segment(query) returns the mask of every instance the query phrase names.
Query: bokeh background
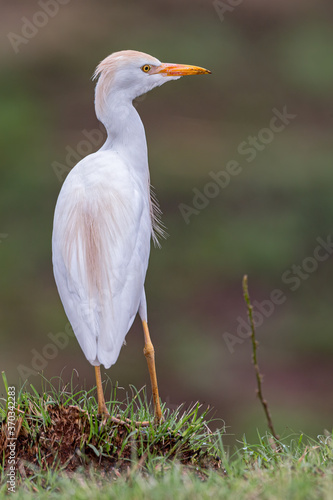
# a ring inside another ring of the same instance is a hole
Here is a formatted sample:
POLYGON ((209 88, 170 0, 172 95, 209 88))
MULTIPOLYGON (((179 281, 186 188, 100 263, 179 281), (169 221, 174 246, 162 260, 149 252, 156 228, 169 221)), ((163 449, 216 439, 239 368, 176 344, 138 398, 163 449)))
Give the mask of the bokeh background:
MULTIPOLYGON (((333 397, 332 258, 319 262, 311 261, 319 237, 326 241, 333 232, 333 58, 333 2, 303 0, 268 2, 263 0, 229 1, 83 1, 53 2, 55 14, 40 17, 41 5, 34 1, 1 1, 0 139, 1 143, 0 222, 0 307, 1 369, 5 371, 10 384, 20 386, 26 373, 27 382, 39 387, 40 377, 35 374, 38 361, 46 378, 62 375, 68 381, 76 368, 75 383, 88 388, 95 384, 93 370, 85 359, 75 339, 71 338, 66 349, 50 347, 50 334, 64 333, 67 321, 54 284, 51 261, 51 238, 53 211, 63 178, 77 160, 102 145, 89 143, 84 131, 100 130, 93 106, 94 85, 90 78, 97 63, 113 51, 129 48, 147 52, 164 61, 196 64, 212 69, 212 76, 185 78, 157 89, 136 103, 146 128, 152 181, 162 208, 169 236, 160 250, 153 248, 146 283, 151 333, 155 347, 161 397, 170 406, 198 401, 213 407, 212 415, 225 421, 230 444, 246 433, 250 439, 267 428, 264 416, 255 394, 255 381, 249 340, 238 337, 239 318, 247 319, 241 286, 242 275, 248 274, 251 299, 262 304, 275 288, 281 290, 285 299, 258 327, 259 359, 264 378, 264 388, 278 432, 285 435, 294 430, 314 436, 332 427, 333 397), (193 208, 194 188, 203 193, 212 171, 221 172, 232 159, 238 162, 242 172, 185 223, 178 206, 183 203, 193 208), (275 109, 284 110, 296 116, 266 144, 260 143, 252 162, 239 146, 268 127, 275 109), (289 271, 288 277, 303 273, 294 292, 282 276, 289 271), (239 339, 231 353, 225 340, 225 332, 239 339), (36 32, 29 22, 41 24, 36 32), (14 36, 29 36, 22 41, 14 36)), ((140 322, 136 320, 116 365, 108 371, 109 378, 127 391, 131 383, 138 388, 149 382, 140 322)))

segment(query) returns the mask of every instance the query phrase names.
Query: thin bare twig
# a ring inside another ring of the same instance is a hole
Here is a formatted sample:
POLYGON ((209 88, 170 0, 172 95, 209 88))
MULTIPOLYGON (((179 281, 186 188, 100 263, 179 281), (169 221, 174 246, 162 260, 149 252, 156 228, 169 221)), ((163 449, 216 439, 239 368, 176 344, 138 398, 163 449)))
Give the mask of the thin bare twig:
POLYGON ((255 328, 253 318, 253 308, 251 304, 248 289, 248 284, 247 275, 244 275, 242 284, 244 299, 246 303, 248 315, 250 323, 251 330, 252 350, 252 361, 254 366, 256 377, 257 385, 257 389, 256 393, 263 407, 267 420, 268 426, 273 436, 276 440, 280 439, 278 434, 275 431, 267 401, 264 399, 262 391, 262 374, 260 373, 259 366, 257 360, 257 349, 258 343, 256 337, 255 328))

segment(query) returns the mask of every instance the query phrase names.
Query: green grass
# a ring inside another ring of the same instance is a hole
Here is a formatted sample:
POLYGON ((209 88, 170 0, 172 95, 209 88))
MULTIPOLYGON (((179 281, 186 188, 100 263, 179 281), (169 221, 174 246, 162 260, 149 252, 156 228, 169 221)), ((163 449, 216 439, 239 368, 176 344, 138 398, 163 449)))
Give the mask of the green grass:
MULTIPOLYGON (((90 391, 77 390, 70 385, 64 387, 60 378, 49 382, 43 379, 44 389, 40 395, 32 385, 17 392, 18 419, 21 424, 17 446, 21 446, 17 469, 15 498, 62 498, 181 499, 229 498, 246 499, 260 498, 265 499, 333 499, 333 442, 330 433, 312 439, 300 434, 287 435, 276 442, 269 433, 259 437, 256 444, 248 443, 245 436, 234 450, 226 449, 223 444, 223 429, 212 432, 209 428, 217 423, 209 417, 209 411, 204 409, 198 403, 187 409, 180 407, 172 411, 163 405, 164 421, 160 426, 154 426, 150 405, 144 390, 131 389, 131 393, 123 401, 118 400, 119 389, 113 389, 111 399, 108 403, 110 414, 124 420, 128 418, 130 422, 150 420, 151 424, 146 427, 127 426, 128 432, 124 432, 124 426, 103 424, 97 416, 97 407, 94 388, 90 391), (81 425, 76 429, 71 420, 66 420, 67 413, 60 414, 64 418, 63 439, 56 439, 58 430, 55 422, 57 415, 54 408, 67 412, 74 407, 81 410, 81 425), (73 464, 71 455, 65 461, 61 446, 66 444, 67 431, 73 435, 80 429, 78 440, 74 441, 74 453, 82 462, 73 464), (47 459, 44 445, 47 437, 55 452, 51 460, 47 459), (30 462, 25 457, 24 447, 34 449, 30 462), (49 439, 54 434, 55 440, 49 439)), ((5 429, 7 400, 3 397, 0 402, 0 413, 2 424, 0 439, 0 451, 2 456, 0 498, 7 493, 3 437, 5 429)), ((7 392, 7 379, 3 376, 4 384, 7 392)))

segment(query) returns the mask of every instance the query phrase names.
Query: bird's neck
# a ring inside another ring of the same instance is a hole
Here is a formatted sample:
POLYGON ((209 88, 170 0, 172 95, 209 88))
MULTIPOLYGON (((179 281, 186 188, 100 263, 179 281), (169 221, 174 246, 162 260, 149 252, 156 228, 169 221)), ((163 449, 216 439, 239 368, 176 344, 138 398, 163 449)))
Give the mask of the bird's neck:
POLYGON ((146 173, 149 178, 147 147, 145 131, 143 124, 139 115, 131 101, 122 100, 115 96, 108 99, 108 111, 107 116, 99 117, 106 129, 107 133, 107 140, 100 150, 109 150, 116 151, 125 161, 128 166, 141 174, 146 173))

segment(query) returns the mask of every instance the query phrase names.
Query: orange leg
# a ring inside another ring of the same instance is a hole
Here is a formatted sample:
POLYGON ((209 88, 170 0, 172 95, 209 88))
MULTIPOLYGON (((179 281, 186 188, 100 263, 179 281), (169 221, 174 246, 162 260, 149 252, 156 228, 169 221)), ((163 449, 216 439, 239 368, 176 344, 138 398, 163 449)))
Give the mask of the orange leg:
POLYGON ((155 420, 158 424, 162 418, 157 381, 155 363, 155 359, 154 348, 150 338, 148 326, 146 321, 142 321, 145 340, 144 353, 147 361, 151 382, 154 406, 155 420))
POLYGON ((98 414, 101 415, 105 416, 109 416, 109 413, 106 407, 103 390, 102 385, 101 377, 100 366, 95 366, 95 372, 97 389, 98 403, 98 414))

